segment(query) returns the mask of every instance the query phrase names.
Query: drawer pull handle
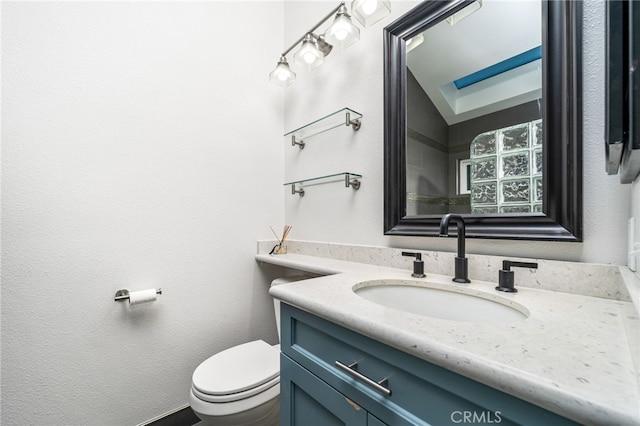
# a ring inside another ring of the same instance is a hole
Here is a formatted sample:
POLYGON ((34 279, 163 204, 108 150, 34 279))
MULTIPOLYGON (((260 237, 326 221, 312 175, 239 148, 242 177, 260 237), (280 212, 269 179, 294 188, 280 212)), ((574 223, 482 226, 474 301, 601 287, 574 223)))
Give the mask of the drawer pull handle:
POLYGON ((336 360, 334 365, 354 378, 366 384, 388 397, 390 397, 392 393, 390 389, 387 388, 388 384, 388 380, 389 379, 385 378, 378 382, 375 381, 358 372, 357 369, 357 361, 349 365, 346 365, 336 360))

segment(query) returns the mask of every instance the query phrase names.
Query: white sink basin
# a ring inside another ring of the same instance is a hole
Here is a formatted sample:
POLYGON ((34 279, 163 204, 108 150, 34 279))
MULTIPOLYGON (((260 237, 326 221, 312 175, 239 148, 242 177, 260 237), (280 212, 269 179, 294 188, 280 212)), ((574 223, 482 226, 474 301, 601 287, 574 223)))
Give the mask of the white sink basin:
POLYGON ((419 281, 407 280, 376 280, 358 283, 353 289, 357 295, 377 304, 405 312, 441 319, 481 323, 507 323, 520 321, 526 319, 529 315, 528 310, 523 306, 506 298, 458 286, 453 284, 449 285, 419 281))

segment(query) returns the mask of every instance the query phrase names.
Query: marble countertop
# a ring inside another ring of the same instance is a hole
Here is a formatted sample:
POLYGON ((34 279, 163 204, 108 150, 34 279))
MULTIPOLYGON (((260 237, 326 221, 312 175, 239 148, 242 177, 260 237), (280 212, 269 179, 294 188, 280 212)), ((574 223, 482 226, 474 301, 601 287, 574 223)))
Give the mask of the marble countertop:
POLYGON ((637 312, 633 302, 558 292, 519 286, 519 293, 497 293, 494 289, 496 282, 474 280, 469 284, 454 284, 449 276, 428 273, 425 279, 413 279, 408 270, 292 253, 283 255, 256 254, 258 261, 326 276, 270 288, 270 294, 280 300, 425 360, 584 424, 640 425, 640 397, 636 362, 637 342, 630 341, 629 336, 640 335, 637 312), (437 319, 387 308, 364 299, 351 291, 357 283, 381 279, 408 279, 486 292, 488 297, 511 300, 526 307, 530 315, 526 320, 502 324, 485 324, 437 319))

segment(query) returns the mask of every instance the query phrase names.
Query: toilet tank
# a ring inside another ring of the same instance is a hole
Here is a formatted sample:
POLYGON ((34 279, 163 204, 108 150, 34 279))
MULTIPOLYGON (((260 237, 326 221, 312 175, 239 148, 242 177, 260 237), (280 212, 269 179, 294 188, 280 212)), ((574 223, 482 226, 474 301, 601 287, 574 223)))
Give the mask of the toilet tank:
MULTIPOLYGON (((271 283, 271 286, 275 286, 288 283, 314 278, 314 276, 308 275, 294 275, 292 276, 282 277, 274 279, 271 283)), ((274 298, 274 309, 279 342, 280 340, 280 301, 274 298)))

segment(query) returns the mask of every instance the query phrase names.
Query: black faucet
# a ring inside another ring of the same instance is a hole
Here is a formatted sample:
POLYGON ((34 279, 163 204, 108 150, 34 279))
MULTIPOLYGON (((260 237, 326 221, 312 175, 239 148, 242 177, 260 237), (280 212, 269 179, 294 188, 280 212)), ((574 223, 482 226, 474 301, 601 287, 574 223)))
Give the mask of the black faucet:
POLYGON ((496 290, 506 292, 515 292, 519 291, 515 287, 514 276, 514 272, 509 269, 512 267, 520 267, 538 269, 538 263, 524 262, 518 262, 514 261, 504 260, 503 263, 503 269, 499 271, 499 286, 495 287, 496 290))
POLYGON ((457 255, 455 259, 455 275, 452 281, 460 283, 470 283, 468 276, 468 260, 465 256, 465 225, 462 216, 454 214, 446 214, 442 219, 440 225, 440 236, 444 237, 448 237, 449 221, 451 220, 455 220, 457 224, 457 255))
POLYGON ((427 276, 424 273, 424 263, 421 257, 421 253, 407 252, 402 252, 402 256, 406 256, 415 257, 416 260, 413 263, 413 271, 412 276, 418 278, 423 278, 427 276))

